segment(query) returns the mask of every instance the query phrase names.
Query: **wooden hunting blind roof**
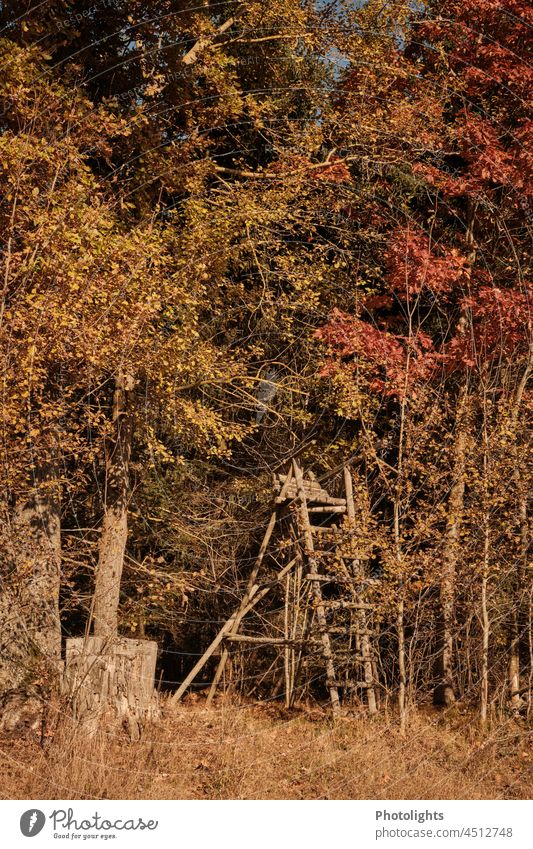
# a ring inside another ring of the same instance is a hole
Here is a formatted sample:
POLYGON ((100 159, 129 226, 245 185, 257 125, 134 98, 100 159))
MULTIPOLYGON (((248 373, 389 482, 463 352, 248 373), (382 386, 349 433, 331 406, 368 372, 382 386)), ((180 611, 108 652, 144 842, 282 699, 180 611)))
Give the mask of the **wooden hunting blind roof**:
MULTIPOLYGON (((327 507, 335 508, 330 512, 345 512, 346 508, 346 499, 332 496, 322 487, 313 474, 310 471, 304 480, 304 490, 307 503, 311 505, 310 510, 313 512, 320 508, 325 508, 323 512, 328 512, 327 507)), ((297 498, 298 494, 298 488, 294 477, 282 493, 282 488, 286 481, 286 475, 282 473, 278 473, 274 475, 274 489, 278 494, 274 503, 279 504, 289 502, 297 498)))

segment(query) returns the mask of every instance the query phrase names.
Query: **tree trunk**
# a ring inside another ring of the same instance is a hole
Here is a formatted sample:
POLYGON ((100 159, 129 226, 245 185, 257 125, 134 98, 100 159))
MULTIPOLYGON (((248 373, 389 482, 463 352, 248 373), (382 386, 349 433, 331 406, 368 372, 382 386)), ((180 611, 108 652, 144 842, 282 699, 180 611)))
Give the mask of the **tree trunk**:
POLYGON ((403 578, 402 573, 402 555, 400 541, 400 507, 398 494, 396 494, 394 506, 394 526, 396 557, 400 570, 399 574, 400 584, 397 590, 398 594, 398 601, 396 613, 396 629, 398 644, 398 658, 399 680, 398 701, 400 728, 400 732, 401 736, 405 736, 406 728, 406 704, 407 682, 405 637, 404 620, 403 578))
MULTIPOLYGON (((356 611, 357 627, 361 635, 357 654, 361 655, 363 659, 364 680, 366 685, 366 695, 369 715, 377 714, 377 704, 372 662, 372 649, 368 633, 368 626, 366 614, 364 608, 356 611)), ((347 508, 347 516, 351 526, 355 529, 355 507, 352 476, 349 469, 346 465, 343 469, 347 508)), ((359 579, 363 577, 361 564, 359 560, 353 560, 352 565, 353 572, 359 579)), ((358 594, 352 585, 351 590, 352 598, 355 602, 359 601, 358 594)))
POLYGON ((488 713, 489 675, 490 620, 488 610, 488 590, 490 571, 490 547, 491 537, 489 492, 490 488, 490 477, 489 448, 487 391, 484 385, 483 390, 483 522, 484 536, 483 559, 481 582, 481 606, 482 640, 481 682, 480 715, 482 727, 486 725, 488 713))
POLYGON ((527 362, 520 381, 517 387, 511 411, 511 418, 514 437, 512 446, 513 472, 516 490, 518 519, 520 537, 518 566, 513 580, 509 626, 509 646, 508 683, 511 709, 517 714, 524 704, 521 695, 520 666, 520 654, 521 632, 527 632, 529 625, 527 621, 521 624, 522 593, 527 584, 530 542, 530 533, 528 511, 528 492, 523 479, 521 464, 518 419, 523 396, 533 370, 533 342, 531 341, 527 362))
POLYGON ((518 518, 520 529, 519 560, 516 573, 513 577, 511 597, 510 601, 511 605, 509 624, 509 648, 508 681, 511 708, 516 713, 520 711, 523 706, 523 700, 521 693, 520 647, 523 635, 528 632, 527 615, 521 623, 523 603, 522 595, 526 587, 529 553, 529 526, 527 506, 527 495, 523 483, 520 469, 518 451, 514 451, 516 458, 514 475, 518 494, 518 518))
POLYGON ((490 621, 488 611, 487 596, 490 561, 489 562, 490 548, 490 535, 488 511, 485 516, 484 543, 484 552, 481 594, 482 641, 481 695, 480 712, 482 725, 486 725, 488 713, 488 697, 489 689, 488 685, 490 632, 490 621))
POLYGON ((158 717, 158 708, 154 690, 154 683, 157 654, 157 642, 117 637, 111 649, 104 638, 92 636, 66 639, 64 692, 69 695, 74 717, 80 724, 81 728, 91 736, 102 721, 121 722, 126 725, 133 740, 138 740, 144 721, 158 717))
POLYGON ((396 625, 398 644, 399 687, 398 696, 400 731, 401 736, 405 736, 406 730, 406 691, 407 685, 405 640, 404 621, 404 603, 401 598, 398 602, 396 617, 396 625))
POLYGON ((59 612, 59 599, 61 564, 60 510, 60 488, 56 461, 49 461, 40 465, 36 471, 33 490, 28 498, 15 512, 14 517, 6 522, 2 546, 4 554, 0 580, 0 695, 5 696, 4 707, 8 704, 8 694, 17 691, 18 702, 23 705, 31 694, 47 695, 56 685, 61 666, 61 630, 59 612))
POLYGON ((128 530, 129 470, 129 462, 131 446, 131 420, 128 408, 128 394, 132 387, 132 379, 120 373, 116 378, 113 402, 113 419, 115 431, 108 447, 107 460, 107 473, 104 516, 99 548, 99 558, 96 571, 93 612, 95 637, 112 638, 117 635, 120 588, 128 530))
POLYGON ((454 681, 454 632, 456 573, 464 501, 465 483, 465 465, 467 434, 467 420, 466 416, 467 400, 466 390, 463 390, 459 403, 453 462, 453 477, 448 502, 448 512, 443 554, 442 575, 440 586, 440 611, 439 682, 434 692, 434 703, 447 706, 452 705, 456 697, 454 681))

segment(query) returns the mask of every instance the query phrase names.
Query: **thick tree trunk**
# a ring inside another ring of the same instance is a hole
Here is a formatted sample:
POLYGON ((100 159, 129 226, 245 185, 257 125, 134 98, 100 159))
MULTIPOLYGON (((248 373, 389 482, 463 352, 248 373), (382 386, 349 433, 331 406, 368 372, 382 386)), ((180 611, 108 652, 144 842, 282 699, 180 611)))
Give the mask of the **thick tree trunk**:
POLYGON ((37 680, 39 693, 43 694, 55 687, 61 666, 61 630, 59 612, 59 597, 61 566, 60 507, 60 490, 56 463, 48 462, 37 469, 33 492, 6 523, 2 543, 4 557, 0 574, 0 696, 18 690, 18 700, 23 703, 27 695, 35 692, 37 680))
POLYGON ((99 558, 96 571, 93 609, 94 633, 97 637, 112 638, 117 635, 120 588, 128 530, 129 466, 131 443, 131 421, 128 409, 128 394, 132 387, 132 379, 120 373, 116 378, 113 405, 113 418, 115 433, 108 447, 105 510, 99 548, 99 558))
POLYGON ((117 720, 127 726, 133 740, 138 740, 144 721, 158 717, 158 706, 154 691, 154 681, 157 653, 157 643, 151 641, 117 638, 110 649, 105 638, 93 637, 70 638, 66 642, 66 656, 64 690, 70 697, 74 717, 86 733, 92 735, 103 720, 115 724, 117 720))
POLYGON ((448 502, 448 511, 443 553, 442 572, 440 587, 439 681, 434 692, 434 703, 447 706, 454 702, 456 697, 454 678, 454 634, 456 575, 465 490, 465 465, 467 434, 467 397, 465 389, 459 402, 453 462, 453 477, 448 502))

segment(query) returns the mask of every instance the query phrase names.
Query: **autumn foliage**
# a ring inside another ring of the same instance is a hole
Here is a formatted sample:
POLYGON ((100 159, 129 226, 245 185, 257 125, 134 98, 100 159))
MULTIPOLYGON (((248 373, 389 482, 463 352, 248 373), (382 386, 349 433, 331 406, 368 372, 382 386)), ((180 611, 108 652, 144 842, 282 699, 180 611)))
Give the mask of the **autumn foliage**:
MULTIPOLYGON (((232 2, 193 8, 185 2, 116 2, 44 3, 21 15, 18 2, 2 4, 0 54, 1 388, 0 406, 1 613, 0 640, 0 692, 24 690, 48 699, 57 684, 65 636, 88 634, 105 605, 118 633, 159 640, 161 686, 171 689, 184 677, 245 588, 271 498, 271 475, 296 457, 335 490, 346 461, 354 473, 360 560, 372 586, 378 687, 382 705, 398 704, 403 730, 410 707, 430 699, 479 705, 483 721, 496 711, 531 718, 531 607, 533 595, 530 542, 532 321, 531 228, 533 219, 529 39, 533 13, 525 0, 478 0, 345 4, 232 2), (109 568, 118 581, 116 602, 94 593, 109 568), (257 395, 265 381, 274 388, 265 404, 257 395)), ((232 686, 244 694, 281 693, 277 663, 235 649, 232 686)), ((323 699, 326 687, 321 679, 305 695, 323 699)), ((277 633, 275 604, 268 627, 277 633)))

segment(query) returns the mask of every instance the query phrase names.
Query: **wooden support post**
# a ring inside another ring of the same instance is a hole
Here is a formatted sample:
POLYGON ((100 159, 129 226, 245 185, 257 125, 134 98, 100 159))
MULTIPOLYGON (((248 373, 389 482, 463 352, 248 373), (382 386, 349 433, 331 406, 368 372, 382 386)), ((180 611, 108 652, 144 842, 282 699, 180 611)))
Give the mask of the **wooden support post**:
MULTIPOLYGON (((375 715, 377 712, 376 695, 373 682, 372 655, 369 637, 366 626, 366 621, 365 606, 361 605, 356 610, 355 617, 359 633, 360 649, 363 660, 364 677, 366 686, 368 710, 370 715, 375 715)), ((349 469, 346 465, 344 468, 344 477, 346 496, 347 514, 350 524, 355 525, 355 506, 353 492, 353 483, 351 474, 349 469)), ((358 600, 354 587, 352 593, 356 604, 358 600)), ((360 570, 360 564, 356 562, 356 568, 360 570)))
MULTIPOLYGON (((309 634, 312 623, 312 611, 310 612, 309 606, 304 603, 302 623, 300 631, 301 637, 298 653, 294 658, 292 673, 292 691, 294 699, 296 683, 299 679, 300 674, 302 667, 304 648, 306 644, 310 643, 309 634)), ((298 586, 297 607, 294 620, 294 636, 297 632, 298 620, 302 603, 302 595, 307 596, 308 589, 304 583, 302 558, 301 557, 296 571, 296 575, 298 586)))
MULTIPOLYGON (((299 626, 302 588, 303 565, 300 557, 297 567, 294 572, 293 577, 294 598, 292 627, 291 632, 292 639, 296 642, 299 633, 298 626, 299 626)), ((289 708, 293 706, 295 695, 295 686, 297 678, 297 673, 304 645, 307 640, 306 625, 306 619, 307 609, 306 609, 300 634, 298 658, 294 648, 292 648, 290 662, 290 693, 289 708)))
POLYGON ((290 675, 291 651, 288 641, 289 635, 290 597, 290 577, 288 574, 285 579, 285 591, 284 614, 284 636, 285 640, 284 659, 285 689, 285 706, 289 709, 291 701, 291 679, 290 675))
MULTIPOLYGON (((311 582, 316 605, 316 612, 323 651, 322 651, 326 667, 327 680, 334 716, 340 712, 340 703, 332 654, 330 638, 327 629, 327 622, 323 602, 320 581, 315 580, 311 582)), ((318 564, 313 555, 314 545, 306 498, 302 471, 296 460, 293 460, 293 471, 297 486, 299 501, 299 509, 305 546, 310 572, 314 573, 318 572, 318 564)))

